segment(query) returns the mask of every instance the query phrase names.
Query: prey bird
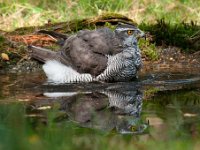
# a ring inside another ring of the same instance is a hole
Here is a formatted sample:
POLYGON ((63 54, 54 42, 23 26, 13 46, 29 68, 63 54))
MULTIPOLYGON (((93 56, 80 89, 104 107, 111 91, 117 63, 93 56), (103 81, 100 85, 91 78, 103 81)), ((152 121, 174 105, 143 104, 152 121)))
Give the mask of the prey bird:
POLYGON ((55 52, 44 48, 29 45, 28 47, 31 57, 43 62, 44 62, 43 69, 49 81, 56 83, 63 83, 86 82, 92 82, 94 81, 107 82, 128 81, 136 77, 138 71, 141 67, 142 63, 141 59, 141 55, 137 40, 141 37, 145 36, 144 32, 135 26, 130 24, 118 24, 114 31, 106 27, 93 30, 80 30, 77 34, 69 36, 50 31, 46 31, 46 34, 49 34, 57 38, 59 37, 63 40, 62 45, 59 51, 55 52))

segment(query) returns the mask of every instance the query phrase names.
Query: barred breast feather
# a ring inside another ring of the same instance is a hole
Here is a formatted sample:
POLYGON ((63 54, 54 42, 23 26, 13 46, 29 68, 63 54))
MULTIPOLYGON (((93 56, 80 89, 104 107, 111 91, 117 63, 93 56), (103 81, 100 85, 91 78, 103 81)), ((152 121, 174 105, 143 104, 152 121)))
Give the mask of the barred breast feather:
POLYGON ((136 52, 134 51, 126 50, 113 56, 107 56, 108 58, 107 67, 104 71, 104 72, 97 76, 95 80, 100 81, 123 81, 131 79, 135 77, 137 72, 137 71, 141 65, 141 59, 140 55, 136 55, 136 52))

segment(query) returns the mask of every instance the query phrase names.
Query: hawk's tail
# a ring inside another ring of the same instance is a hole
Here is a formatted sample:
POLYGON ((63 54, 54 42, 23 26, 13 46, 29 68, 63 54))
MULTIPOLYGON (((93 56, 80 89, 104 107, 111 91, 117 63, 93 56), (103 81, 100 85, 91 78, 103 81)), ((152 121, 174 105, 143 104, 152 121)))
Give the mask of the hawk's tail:
POLYGON ((30 45, 29 44, 28 48, 30 56, 35 59, 42 62, 46 62, 48 60, 57 60, 58 58, 58 53, 50 50, 48 49, 43 48, 30 45))

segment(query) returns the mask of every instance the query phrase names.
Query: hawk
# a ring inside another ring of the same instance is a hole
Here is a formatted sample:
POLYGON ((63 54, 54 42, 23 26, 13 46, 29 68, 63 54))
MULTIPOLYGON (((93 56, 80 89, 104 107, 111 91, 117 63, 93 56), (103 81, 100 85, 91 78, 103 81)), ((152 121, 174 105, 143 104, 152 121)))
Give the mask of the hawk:
MULTIPOLYGON (((85 82, 100 81, 107 82, 128 81, 136 77, 138 71, 141 67, 142 62, 141 59, 141 55, 137 40, 141 37, 145 36, 144 32, 135 26, 130 24, 118 24, 114 31, 106 27, 93 30, 82 30, 75 34, 70 36, 66 36, 60 35, 64 40, 63 44, 58 52, 54 52, 50 50, 39 47, 33 46, 28 46, 32 57, 41 61, 44 62, 43 69, 47 76, 48 80, 57 83, 64 83, 85 82)), ((59 37, 59 33, 55 33, 54 35, 59 37)))

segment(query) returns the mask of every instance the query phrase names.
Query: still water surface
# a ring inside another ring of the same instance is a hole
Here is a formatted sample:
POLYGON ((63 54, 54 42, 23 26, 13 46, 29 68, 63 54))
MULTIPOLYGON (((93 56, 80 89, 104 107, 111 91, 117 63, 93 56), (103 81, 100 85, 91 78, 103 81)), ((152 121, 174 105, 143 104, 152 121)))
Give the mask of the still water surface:
MULTIPOLYGON (((137 80, 132 82, 114 83, 98 83, 76 84, 69 84, 57 85, 45 82, 45 76, 41 73, 33 73, 29 74, 18 75, 14 74, 0 74, 0 134, 2 134, 0 147, 13 149, 12 144, 20 148, 27 144, 27 138, 29 144, 33 144, 38 141, 45 141, 51 150, 58 148, 58 143, 64 139, 69 142, 64 142, 68 147, 74 148, 73 143, 78 143, 82 146, 93 145, 95 143, 90 143, 92 139, 102 140, 102 134, 105 139, 111 136, 120 136, 120 140, 129 141, 134 138, 134 142, 163 141, 168 141, 177 139, 184 140, 198 141, 200 134, 200 75, 190 75, 163 73, 146 75, 141 77, 137 80)), ((36 144, 39 149, 40 145, 36 144)))

